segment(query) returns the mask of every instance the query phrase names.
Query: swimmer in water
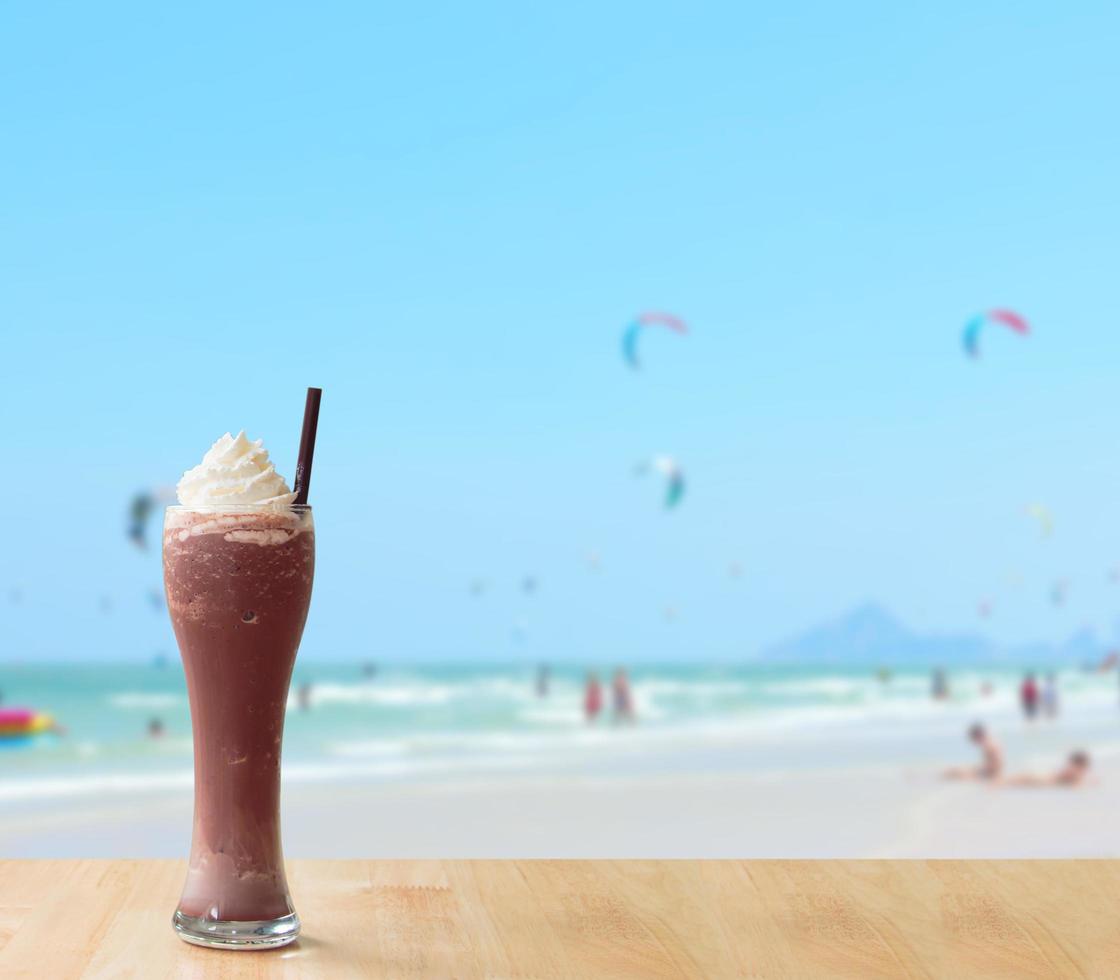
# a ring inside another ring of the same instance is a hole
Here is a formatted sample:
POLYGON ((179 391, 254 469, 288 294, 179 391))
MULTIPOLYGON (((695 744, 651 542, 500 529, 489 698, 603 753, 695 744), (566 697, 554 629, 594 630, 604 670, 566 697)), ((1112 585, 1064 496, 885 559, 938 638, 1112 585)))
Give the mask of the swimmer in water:
POLYGON ((603 698, 601 685, 597 676, 593 671, 587 675, 584 700, 584 710, 587 723, 594 723, 602 709, 603 698))
POLYGON ((945 671, 940 668, 936 668, 931 675, 931 697, 935 700, 946 700, 949 696, 948 680, 945 671))
POLYGON ((617 668, 612 681, 612 697, 615 723, 628 722, 634 722, 634 712, 632 694, 626 671, 622 668, 617 668))

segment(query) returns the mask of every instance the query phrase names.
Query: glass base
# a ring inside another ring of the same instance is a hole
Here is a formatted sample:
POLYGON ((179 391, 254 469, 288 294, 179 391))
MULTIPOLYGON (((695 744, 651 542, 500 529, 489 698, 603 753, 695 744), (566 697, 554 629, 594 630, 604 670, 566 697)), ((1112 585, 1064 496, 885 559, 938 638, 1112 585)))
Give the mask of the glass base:
POLYGON ((187 915, 177 909, 173 917, 172 924, 179 937, 189 943, 212 948, 231 949, 260 950, 284 946, 298 938, 300 931, 300 920, 295 912, 272 920, 254 921, 226 921, 201 918, 187 915))

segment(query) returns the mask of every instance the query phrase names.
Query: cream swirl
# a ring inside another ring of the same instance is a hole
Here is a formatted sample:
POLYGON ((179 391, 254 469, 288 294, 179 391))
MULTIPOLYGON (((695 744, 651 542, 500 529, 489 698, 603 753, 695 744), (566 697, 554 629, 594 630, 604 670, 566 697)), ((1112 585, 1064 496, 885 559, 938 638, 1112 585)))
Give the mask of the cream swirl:
POLYGON ((180 504, 188 508, 242 506, 277 510, 288 507, 295 497, 282 477, 277 473, 261 440, 249 441, 242 430, 235 438, 227 433, 214 443, 199 465, 185 472, 177 486, 177 493, 180 504))

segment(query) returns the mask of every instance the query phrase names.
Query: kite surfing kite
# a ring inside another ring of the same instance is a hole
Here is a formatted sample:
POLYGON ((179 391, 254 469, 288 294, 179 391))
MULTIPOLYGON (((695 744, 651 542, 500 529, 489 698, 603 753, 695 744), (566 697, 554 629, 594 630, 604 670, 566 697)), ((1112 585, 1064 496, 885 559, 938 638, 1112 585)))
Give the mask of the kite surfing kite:
POLYGON ((1069 583, 1068 579, 1059 579, 1050 587, 1050 598, 1053 605, 1058 606, 1064 605, 1068 595, 1069 587, 1069 583))
POLYGON ((1038 522, 1041 533, 1043 537, 1048 537, 1053 533, 1054 525, 1053 517, 1048 508, 1041 504, 1035 503, 1027 506, 1026 511, 1027 515, 1038 522))
POLYGON ((1025 318, 1010 309, 993 309, 975 316, 966 324, 962 338, 962 343, 965 351, 972 359, 977 359, 980 353, 979 344, 980 335, 984 327, 988 324, 999 324, 1008 328, 1021 335, 1026 336, 1030 333, 1029 325, 1025 318))
POLYGON ((640 367, 638 352, 639 339, 647 328, 657 326, 662 326, 680 335, 688 335, 688 327, 683 320, 671 314, 660 312, 646 312, 638 315, 625 329, 622 340, 622 348, 624 357, 630 367, 636 370, 640 367))
POLYGON ((133 496, 129 505, 127 517, 127 536, 140 550, 147 550, 147 530, 150 517, 159 505, 168 503, 175 499, 173 490, 164 489, 140 491, 133 496))
POLYGON ((127 535, 140 548, 146 550, 147 546, 147 526, 149 518, 156 505, 156 501, 154 495, 146 491, 135 494, 129 505, 127 535))
POLYGON ((644 475, 652 469, 666 478, 665 509, 671 509, 677 506, 683 497, 685 489, 685 482, 683 472, 677 462, 671 457, 662 455, 654 457, 649 461, 639 464, 636 470, 636 475, 644 475))

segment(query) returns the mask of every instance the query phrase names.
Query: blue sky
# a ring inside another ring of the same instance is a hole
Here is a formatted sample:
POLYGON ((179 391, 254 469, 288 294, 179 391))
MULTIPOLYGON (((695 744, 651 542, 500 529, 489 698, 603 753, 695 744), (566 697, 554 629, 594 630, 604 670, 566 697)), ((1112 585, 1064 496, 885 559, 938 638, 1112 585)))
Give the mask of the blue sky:
POLYGON ((920 10, 891 5, 558 6, 545 10, 480 5, 391 10, 202 4, 176 10, 130 5, 9 7, 0 36, 2 387, 9 520, 0 574, 22 597, 0 604, 0 658, 146 658, 174 643, 144 594, 159 581, 158 557, 134 552, 122 536, 123 510, 135 488, 173 482, 227 428, 262 437, 290 478, 306 384, 325 388, 315 483, 320 565, 305 657, 628 660, 734 658, 871 596, 922 629, 977 629, 1006 642, 1060 637, 1085 624, 1111 632, 1120 593, 1105 574, 1120 558, 1116 435, 1118 146, 1118 13, 1107 5, 951 4, 920 10), (649 335, 641 373, 627 372, 618 351, 626 320, 643 308, 672 310, 690 321, 692 336, 649 335), (1029 341, 992 330, 977 364, 960 355, 959 330, 975 310, 1004 305, 1023 311, 1036 329, 1029 341), (690 482, 685 502, 666 513, 653 480, 633 477, 634 463, 656 451, 677 456, 690 482), (1057 530, 1043 541, 1023 512, 1035 500, 1053 509, 1057 530), (1071 580, 1067 606, 1052 607, 1045 592, 1059 576, 1071 580), (993 599, 995 615, 978 620, 979 597, 993 599), (530 597, 518 585, 531 572, 541 587, 530 597), (473 578, 491 583, 484 597, 468 595, 473 578))

